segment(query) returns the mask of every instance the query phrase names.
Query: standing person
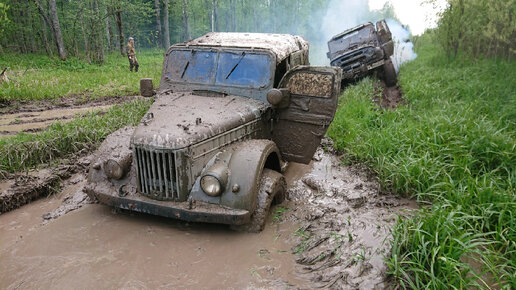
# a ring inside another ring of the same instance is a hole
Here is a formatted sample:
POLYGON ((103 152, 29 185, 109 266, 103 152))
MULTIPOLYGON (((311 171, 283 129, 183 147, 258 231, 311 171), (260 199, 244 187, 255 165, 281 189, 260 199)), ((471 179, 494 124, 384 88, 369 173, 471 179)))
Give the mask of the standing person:
POLYGON ((132 73, 133 67, 135 68, 135 72, 138 72, 139 64, 136 57, 136 54, 134 46, 134 39, 133 37, 129 37, 129 41, 127 45, 127 53, 130 65, 130 70, 132 73))

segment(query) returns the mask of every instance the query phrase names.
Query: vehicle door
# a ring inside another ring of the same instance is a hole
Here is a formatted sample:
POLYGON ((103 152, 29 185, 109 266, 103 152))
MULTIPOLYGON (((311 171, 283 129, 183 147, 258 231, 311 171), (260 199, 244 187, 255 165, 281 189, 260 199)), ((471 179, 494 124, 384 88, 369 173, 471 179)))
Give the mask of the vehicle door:
POLYGON ((341 81, 342 73, 341 69, 337 67, 298 66, 285 74, 280 83, 280 88, 286 88, 290 93, 290 101, 289 106, 278 111, 277 123, 273 126, 273 138, 285 160, 308 164, 312 158, 322 138, 325 134, 334 117, 337 107, 341 81))

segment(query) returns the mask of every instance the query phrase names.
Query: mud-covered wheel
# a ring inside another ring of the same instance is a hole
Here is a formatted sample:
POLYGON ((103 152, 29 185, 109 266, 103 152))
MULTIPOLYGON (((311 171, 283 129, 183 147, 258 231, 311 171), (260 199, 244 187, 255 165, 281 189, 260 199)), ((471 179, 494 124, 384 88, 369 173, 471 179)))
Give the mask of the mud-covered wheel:
POLYGON ((387 87, 395 86, 397 82, 397 78, 395 69, 393 64, 391 60, 389 59, 390 60, 386 60, 383 66, 383 73, 382 75, 385 83, 387 87))
POLYGON ((267 169, 263 169, 257 197, 258 197, 257 205, 249 223, 242 225, 235 225, 231 226, 232 229, 240 231, 253 232, 259 232, 263 230, 269 211, 270 207, 272 203, 277 204, 283 202, 285 198, 286 188, 286 181, 282 174, 273 170, 267 169))

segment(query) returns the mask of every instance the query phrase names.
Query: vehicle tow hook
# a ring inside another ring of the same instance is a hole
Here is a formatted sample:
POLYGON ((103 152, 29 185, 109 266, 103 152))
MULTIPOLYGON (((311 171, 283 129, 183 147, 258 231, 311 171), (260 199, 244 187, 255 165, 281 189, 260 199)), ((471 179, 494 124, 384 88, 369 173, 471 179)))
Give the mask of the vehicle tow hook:
POLYGON ((124 188, 125 184, 122 185, 120 185, 118 189, 118 195, 121 197, 125 197, 127 194, 128 193, 123 191, 123 186, 124 188))

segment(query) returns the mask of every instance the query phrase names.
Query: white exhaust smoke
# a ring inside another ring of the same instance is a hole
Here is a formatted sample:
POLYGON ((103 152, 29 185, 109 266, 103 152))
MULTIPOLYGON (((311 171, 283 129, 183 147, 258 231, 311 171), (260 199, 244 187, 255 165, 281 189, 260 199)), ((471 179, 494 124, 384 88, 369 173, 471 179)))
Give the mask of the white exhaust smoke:
POLYGON ((409 31, 405 28, 398 22, 392 19, 386 19, 387 24, 392 34, 394 45, 394 52, 391 57, 397 73, 399 71, 399 67, 404 63, 415 59, 417 55, 413 50, 413 43, 409 40, 410 35, 409 31))

